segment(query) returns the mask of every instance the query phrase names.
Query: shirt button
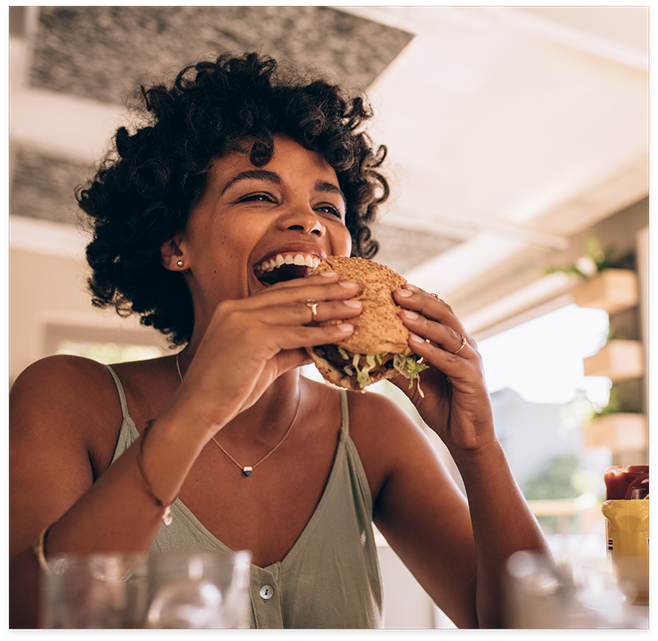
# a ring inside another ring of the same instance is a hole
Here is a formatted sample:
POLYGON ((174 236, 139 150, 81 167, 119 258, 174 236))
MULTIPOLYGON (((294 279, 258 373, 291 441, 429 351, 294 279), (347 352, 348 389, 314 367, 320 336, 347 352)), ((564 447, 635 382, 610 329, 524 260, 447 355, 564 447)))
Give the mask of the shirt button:
POLYGON ((261 598, 265 600, 269 600, 273 595, 274 591, 272 587, 269 585, 263 585, 260 590, 260 594, 261 598))

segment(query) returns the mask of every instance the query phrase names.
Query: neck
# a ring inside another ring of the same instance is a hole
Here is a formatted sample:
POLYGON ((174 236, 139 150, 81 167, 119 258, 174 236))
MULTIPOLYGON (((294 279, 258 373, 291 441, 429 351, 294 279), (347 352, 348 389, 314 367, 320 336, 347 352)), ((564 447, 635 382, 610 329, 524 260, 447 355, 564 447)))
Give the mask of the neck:
POLYGON ((257 402, 224 427, 217 438, 224 446, 229 447, 243 457, 253 456, 250 451, 255 448, 257 452, 268 450, 289 432, 294 422, 298 422, 303 398, 303 385, 300 370, 293 370, 280 377, 268 388, 257 402))

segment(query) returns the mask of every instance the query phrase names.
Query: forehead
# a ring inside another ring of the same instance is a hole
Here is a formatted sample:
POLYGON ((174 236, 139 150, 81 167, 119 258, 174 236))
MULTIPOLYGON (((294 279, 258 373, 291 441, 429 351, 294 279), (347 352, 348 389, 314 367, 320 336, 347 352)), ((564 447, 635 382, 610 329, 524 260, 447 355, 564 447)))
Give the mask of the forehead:
POLYGON ((254 165, 251 160, 251 150, 255 140, 251 139, 242 142, 237 150, 233 150, 219 157, 215 157, 212 162, 212 173, 222 175, 230 179, 232 174, 255 168, 264 169, 277 172, 286 177, 295 175, 308 176, 309 170, 313 170, 314 178, 321 176, 326 180, 330 179, 338 185, 337 173, 326 160, 322 154, 308 149, 288 137, 276 135, 273 136, 274 146, 272 155, 268 163, 254 165))

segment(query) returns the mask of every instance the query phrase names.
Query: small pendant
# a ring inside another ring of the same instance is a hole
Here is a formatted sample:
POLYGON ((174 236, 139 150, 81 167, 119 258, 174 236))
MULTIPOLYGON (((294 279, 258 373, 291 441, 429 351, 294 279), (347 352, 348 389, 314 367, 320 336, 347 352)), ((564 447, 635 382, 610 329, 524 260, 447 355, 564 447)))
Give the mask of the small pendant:
POLYGON ((167 506, 164 511, 163 515, 162 516, 162 520, 165 526, 169 526, 173 521, 173 517, 171 513, 171 509, 170 506, 167 506))
POLYGON ((253 469, 252 467, 246 466, 242 468, 242 470, 243 474, 248 477, 251 473, 253 469))

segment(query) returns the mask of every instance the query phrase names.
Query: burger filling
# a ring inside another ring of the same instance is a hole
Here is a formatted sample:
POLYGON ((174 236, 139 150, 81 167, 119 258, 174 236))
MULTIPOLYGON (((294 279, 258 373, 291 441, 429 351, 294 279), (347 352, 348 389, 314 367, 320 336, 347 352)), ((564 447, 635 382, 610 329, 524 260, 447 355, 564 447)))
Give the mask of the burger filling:
POLYGON ((378 374, 383 370, 388 371, 395 370, 410 380, 409 390, 420 373, 429 367, 415 354, 406 356, 398 354, 387 353, 374 355, 353 353, 338 346, 330 344, 314 347, 315 351, 330 364, 350 377, 355 376, 360 387, 364 388, 372 382, 371 375, 378 374))

